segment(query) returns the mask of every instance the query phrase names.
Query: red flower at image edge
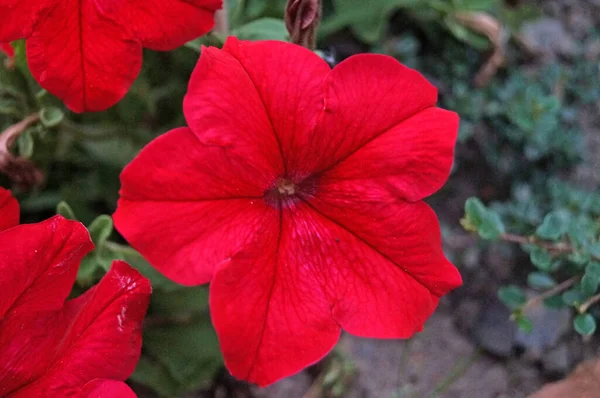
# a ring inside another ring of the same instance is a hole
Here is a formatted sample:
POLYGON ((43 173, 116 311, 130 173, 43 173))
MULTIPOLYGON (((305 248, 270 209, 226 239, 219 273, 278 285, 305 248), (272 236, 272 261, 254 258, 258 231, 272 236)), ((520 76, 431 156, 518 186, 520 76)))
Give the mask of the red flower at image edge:
POLYGON ((149 281, 125 263, 117 260, 99 283, 75 299, 66 300, 71 291, 81 260, 93 247, 89 234, 81 223, 67 220, 59 215, 38 224, 18 224, 18 205, 7 190, 0 189, 0 305, 0 397, 109 397, 124 398, 135 397, 133 391, 123 382, 133 371, 139 358, 141 349, 141 323, 147 308, 151 289, 149 281))
POLYGON ((162 273, 180 284, 195 285, 210 282, 210 310, 228 370, 235 376, 264 386, 318 361, 335 345, 342 329, 358 336, 381 338, 406 338, 421 330, 438 303, 440 297, 461 284, 460 274, 442 253, 439 223, 433 211, 421 199, 438 190, 449 176, 458 126, 457 114, 436 108, 437 92, 419 73, 386 56, 368 54, 353 56, 331 69, 321 58, 305 48, 281 42, 243 42, 230 37, 222 50, 204 47, 183 104, 188 127, 175 129, 152 141, 122 173, 121 197, 114 217, 118 230, 162 273))
POLYGON ((214 12, 222 6, 222 0, 123 0, 101 1, 51 0, 0 0, 0 42, 8 42, 25 38, 28 62, 31 72, 40 85, 64 101, 68 108, 76 112, 104 110, 118 102, 125 94, 141 70, 143 47, 155 50, 171 50, 208 32, 214 26, 214 12))

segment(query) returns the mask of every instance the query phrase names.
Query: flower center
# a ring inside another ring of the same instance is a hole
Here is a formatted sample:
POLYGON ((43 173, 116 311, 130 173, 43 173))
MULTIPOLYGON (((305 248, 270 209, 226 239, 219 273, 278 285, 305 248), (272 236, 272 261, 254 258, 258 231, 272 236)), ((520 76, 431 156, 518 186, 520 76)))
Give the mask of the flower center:
POLYGON ((297 189, 297 185, 290 181, 286 179, 282 179, 277 185, 277 190, 280 195, 285 196, 292 196, 296 193, 297 189))

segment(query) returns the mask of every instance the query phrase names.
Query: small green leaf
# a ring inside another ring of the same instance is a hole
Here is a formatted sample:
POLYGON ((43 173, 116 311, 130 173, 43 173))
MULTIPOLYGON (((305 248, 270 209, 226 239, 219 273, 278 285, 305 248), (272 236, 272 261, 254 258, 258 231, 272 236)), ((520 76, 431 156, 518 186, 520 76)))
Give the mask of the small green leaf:
POLYGON ((532 332, 533 330, 533 323, 527 318, 523 316, 519 316, 516 320, 517 325, 519 329, 528 334, 532 332))
POLYGON ((77 220, 77 219, 72 209, 68 204, 68 203, 64 201, 60 201, 56 207, 56 213, 63 216, 65 218, 71 220, 77 220))
POLYGON ((580 290, 576 289, 571 289, 566 291, 562 294, 562 298, 565 304, 569 306, 577 306, 581 304, 585 299, 584 295, 582 294, 580 290))
POLYGON ((567 307, 561 295, 555 295, 557 296, 552 296, 547 298, 543 301, 545 306, 552 309, 559 309, 567 307))
POLYGON ((555 211, 546 215, 541 225, 536 229, 536 235, 544 239, 554 240, 559 239, 562 235, 566 233, 569 227, 569 223, 570 219, 569 213, 564 211, 555 211))
POLYGON ((526 300, 526 296, 522 289, 517 286, 513 285, 504 286, 499 289, 498 294, 499 299, 508 307, 511 309, 516 309, 525 304, 526 300))
POLYGON ((34 148, 34 142, 31 130, 19 136, 18 141, 18 148, 20 157, 29 158, 32 156, 34 148))
POLYGON ((600 263, 594 262, 590 262, 586 267, 585 273, 581 280, 581 290, 583 294, 587 296, 591 296, 595 294, 600 284, 600 263))
POLYGON ((40 119, 43 125, 49 128, 54 127, 61 123, 64 118, 64 113, 60 108, 54 107, 44 107, 40 112, 40 119))
POLYGON ((537 289, 547 289, 551 288, 557 284, 547 273, 539 272, 531 272, 528 276, 527 280, 530 287, 537 289))
POLYGON ((492 240, 497 239, 505 230, 503 223, 497 213, 490 210, 477 198, 471 197, 465 203, 465 217, 462 222, 463 226, 468 230, 477 230, 479 234, 483 239, 492 240))
POLYGON ((580 334, 584 336, 588 336, 594 334, 596 327, 596 321, 592 315, 585 313, 587 314, 581 314, 576 317, 573 324, 576 331, 580 334))
POLYGON ((547 250, 543 248, 538 246, 534 246, 530 252, 530 259, 532 263, 539 269, 543 271, 548 271, 552 266, 552 258, 550 254, 547 250))
POLYGON ((262 18, 244 25, 232 31, 232 34, 242 40, 273 40, 286 41, 289 39, 289 35, 283 20, 274 18, 262 18))
POLYGON ((108 238, 112 233, 113 229, 113 222, 111 217, 107 215, 101 215, 94 219, 88 228, 92 240, 97 248, 101 248, 108 238))

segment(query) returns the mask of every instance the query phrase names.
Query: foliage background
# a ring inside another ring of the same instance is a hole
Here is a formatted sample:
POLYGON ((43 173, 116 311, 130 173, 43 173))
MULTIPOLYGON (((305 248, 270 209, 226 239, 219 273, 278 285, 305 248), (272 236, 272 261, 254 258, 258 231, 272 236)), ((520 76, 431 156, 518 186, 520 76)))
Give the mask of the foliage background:
MULTIPOLYGON (((68 112, 61 103, 40 88, 28 72, 23 43, 16 43, 16 67, 0 66, 0 131, 34 112, 42 111, 42 121, 21 136, 12 151, 33 161, 47 176, 43 185, 27 191, 0 175, 0 185, 12 188, 22 203, 22 222, 36 222, 58 212, 88 224, 97 249, 83 261, 74 295, 96 283, 114 258, 124 259, 152 279, 154 292, 144 331, 143 356, 131 380, 142 396, 281 396, 283 390, 292 396, 302 396, 308 388, 312 396, 351 396, 363 391, 399 396, 450 396, 454 388, 464 394, 474 394, 460 388, 460 379, 479 366, 508 368, 518 362, 516 383, 503 385, 501 393, 522 397, 550 378, 560 376, 580 360, 597 352, 593 336, 599 311, 594 305, 600 279, 599 121, 597 115, 600 102, 600 20, 572 21, 564 19, 571 6, 583 10, 580 14, 600 15, 600 7, 586 1, 547 1, 542 8, 534 2, 490 0, 326 0, 319 40, 320 53, 332 65, 355 53, 369 51, 388 54, 421 71, 440 89, 440 104, 461 114, 460 136, 453 173, 447 186, 431 200, 442 221, 447 253, 462 271, 466 285, 441 304, 440 313, 450 314, 450 326, 459 336, 443 336, 435 329, 447 319, 434 318, 425 330, 436 340, 468 341, 464 347, 445 354, 455 356, 433 374, 422 372, 421 381, 386 373, 366 350, 383 350, 381 346, 344 339, 337 350, 324 362, 298 376, 262 392, 231 379, 223 369, 218 344, 208 316, 206 287, 183 288, 163 278, 113 231, 110 217, 117 203, 120 171, 149 140, 185 122, 180 108, 188 80, 198 58, 200 44, 221 46, 225 35, 216 32, 169 53, 145 52, 143 71, 124 100, 106 112, 78 115, 68 112), (553 315, 530 314, 532 298, 555 310, 567 308, 569 327, 553 342, 536 335, 535 330, 546 328, 553 315), (481 88, 472 81, 499 42, 505 53, 505 65, 481 88), (466 25, 459 17, 465 13, 485 13, 502 27, 495 43, 481 30, 466 25), (521 329, 530 332, 529 346, 515 337, 509 343, 509 354, 486 343, 493 331, 518 336, 508 320, 510 313, 521 329), (546 43, 530 31, 540 19, 572 27, 546 43), (567 342, 569 362, 557 372, 545 372, 543 356, 567 342), (361 375, 377 374, 381 382, 372 389, 361 375), (531 360, 524 356, 533 346, 541 352, 531 360), (496 295, 510 310, 497 305, 496 295), (497 320, 485 324, 486 316, 497 320)), ((285 0, 232 0, 227 3, 231 33, 243 39, 288 39, 282 19, 285 0)), ((391 361, 409 376, 416 351, 398 341, 404 346, 391 361)), ((488 396, 493 388, 488 385, 477 396, 488 396)), ((482 375, 474 374, 472 384, 482 375)))

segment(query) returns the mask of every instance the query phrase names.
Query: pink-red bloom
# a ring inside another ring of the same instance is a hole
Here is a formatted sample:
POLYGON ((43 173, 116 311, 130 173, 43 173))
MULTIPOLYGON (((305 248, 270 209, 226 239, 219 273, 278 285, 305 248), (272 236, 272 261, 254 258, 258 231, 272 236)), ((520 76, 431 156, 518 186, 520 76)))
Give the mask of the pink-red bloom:
POLYGON ((226 363, 233 375, 265 386, 322 358, 336 343, 342 329, 359 336, 382 338, 407 338, 421 329, 442 296, 462 283, 459 273, 442 253, 439 223, 433 211, 421 199, 437 191, 449 177, 458 125, 458 115, 435 107, 438 91, 419 74, 387 56, 369 54, 353 56, 332 69, 309 49, 280 42, 242 42, 230 37, 223 49, 204 48, 183 105, 189 127, 175 129, 151 142, 123 172, 121 196, 114 219, 120 232, 161 272, 180 284, 195 285, 210 282, 210 309, 226 363))
POLYGON ((139 358, 141 347, 141 323, 149 303, 150 287, 149 281, 125 263, 117 261, 99 283, 77 298, 67 300, 76 277, 80 261, 93 247, 89 234, 82 224, 56 216, 41 223, 18 225, 18 206, 7 191, 0 188, 0 285, 0 392, 1 397, 104 397, 127 398, 136 396, 123 381, 132 373, 139 358))
POLYGON ((63 100, 69 108, 76 112, 104 110, 118 102, 125 94, 141 70, 143 47, 155 50, 170 50, 208 32, 214 24, 214 12, 221 7, 222 0, 115 0, 107 1, 53 0, 0 0, 0 42, 8 42, 27 37, 27 56, 31 72, 40 85, 63 100))

